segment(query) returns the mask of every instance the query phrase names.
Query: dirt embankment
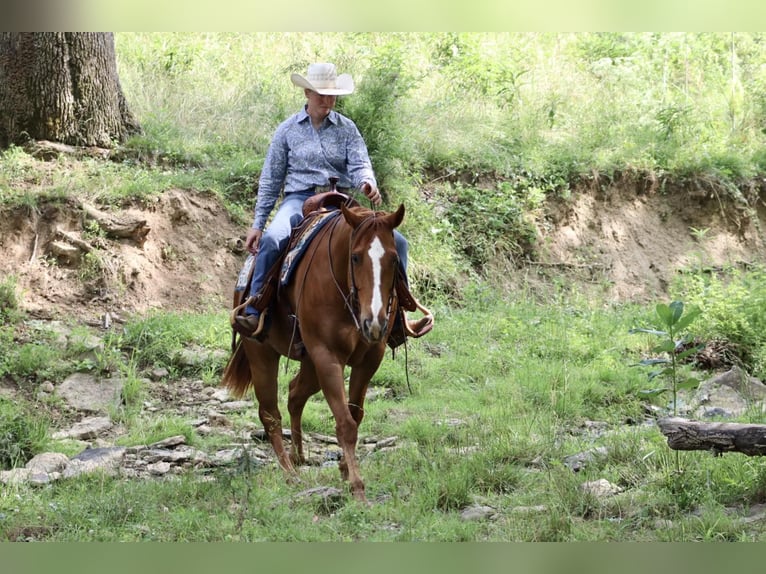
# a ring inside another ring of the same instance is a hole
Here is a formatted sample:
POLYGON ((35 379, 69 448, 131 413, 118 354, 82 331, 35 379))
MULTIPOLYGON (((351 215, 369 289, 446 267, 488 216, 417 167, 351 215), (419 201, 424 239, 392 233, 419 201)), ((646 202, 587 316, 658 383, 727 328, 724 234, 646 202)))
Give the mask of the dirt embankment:
POLYGON ((167 311, 220 309, 229 304, 236 275, 244 258, 240 238, 247 230, 240 224, 235 224, 217 199, 210 195, 187 190, 172 189, 164 193, 152 204, 102 212, 109 220, 143 224, 143 231, 135 237, 113 237, 86 213, 89 209, 74 201, 67 204, 52 204, 35 211, 23 207, 4 213, 0 219, 0 276, 14 275, 24 309, 39 318, 77 317, 83 320, 97 320, 106 312, 117 315, 159 309, 167 311))
MULTIPOLYGON (((173 188, 149 204, 105 212, 111 220, 141 222, 149 230, 140 239, 109 237, 77 202, 50 205, 37 210, 18 208, 0 213, 0 277, 15 276, 23 309, 39 318, 75 317, 84 321, 97 321, 107 312, 118 315, 157 309, 221 309, 229 305, 231 290, 244 257, 240 242, 246 230, 234 222, 213 195, 173 188), (65 256, 59 252, 83 241, 82 245, 65 256)), ((757 189, 748 200, 748 210, 722 198, 717 192, 697 186, 667 191, 641 181, 585 186, 573 192, 568 200, 549 204, 538 225, 539 238, 535 260, 515 275, 542 282, 561 276, 601 291, 616 300, 647 300, 665 296, 671 280, 681 270, 696 267, 740 266, 766 262, 766 243, 763 232, 766 215, 765 191, 757 189)))
POLYGON ((745 202, 735 202, 725 197, 714 187, 703 183, 663 190, 653 181, 640 180, 584 186, 573 193, 570 199, 549 206, 549 212, 540 228, 539 267, 577 275, 586 285, 596 285, 615 301, 646 301, 664 297, 674 277, 685 270, 698 269, 714 270, 731 266, 742 267, 766 262, 766 194, 763 189, 754 189, 745 202))

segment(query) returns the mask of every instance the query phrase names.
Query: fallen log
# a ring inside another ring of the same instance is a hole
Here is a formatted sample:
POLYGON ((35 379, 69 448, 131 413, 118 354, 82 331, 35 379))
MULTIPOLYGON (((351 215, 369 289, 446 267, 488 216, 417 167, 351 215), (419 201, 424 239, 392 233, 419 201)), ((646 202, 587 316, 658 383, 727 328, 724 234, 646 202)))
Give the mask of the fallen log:
POLYGON ((108 237, 123 239, 131 239, 141 246, 145 243, 146 237, 150 230, 145 219, 119 219, 88 204, 82 204, 82 208, 86 216, 95 221, 108 237))
POLYGON ((93 251, 93 248, 88 242, 81 239, 72 234, 61 229, 57 227, 54 232, 54 236, 59 237, 65 240, 75 247, 82 251, 86 253, 93 251))
POLYGON ((57 241, 52 241, 49 245, 50 252, 62 263, 66 265, 78 265, 82 258, 82 251, 77 247, 69 243, 57 241))
POLYGON ((739 452, 749 456, 761 456, 766 455, 766 425, 716 422, 710 423, 688 420, 676 417, 671 417, 658 420, 658 425, 661 431, 667 438, 669 448, 676 450, 706 450, 718 455, 728 452, 739 452))

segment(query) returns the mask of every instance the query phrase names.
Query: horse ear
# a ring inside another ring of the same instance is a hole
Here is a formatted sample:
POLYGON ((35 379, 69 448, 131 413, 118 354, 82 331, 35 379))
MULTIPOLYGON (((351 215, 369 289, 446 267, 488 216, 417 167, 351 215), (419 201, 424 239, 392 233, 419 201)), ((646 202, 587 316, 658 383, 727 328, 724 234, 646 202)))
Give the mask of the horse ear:
POLYGON ((345 203, 341 205, 341 209, 344 217, 351 227, 355 228, 363 221, 364 217, 348 208, 345 203))
POLYGON ((404 218, 405 212, 405 207, 402 202, 397 210, 397 211, 392 214, 393 219, 393 223, 392 227, 395 228, 399 226, 402 222, 404 218))

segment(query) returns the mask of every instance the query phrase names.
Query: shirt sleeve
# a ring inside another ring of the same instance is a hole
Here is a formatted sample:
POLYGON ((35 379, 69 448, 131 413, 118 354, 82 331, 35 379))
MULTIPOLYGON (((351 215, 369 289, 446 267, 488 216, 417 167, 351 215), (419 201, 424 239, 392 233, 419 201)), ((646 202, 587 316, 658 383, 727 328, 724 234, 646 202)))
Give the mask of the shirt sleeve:
POLYGON ((359 188, 366 181, 377 187, 376 179, 366 145, 357 127, 354 123, 350 123, 347 150, 347 168, 349 177, 354 187, 359 188))
POLYGON ((263 229, 283 187, 286 176, 288 151, 286 132, 287 123, 284 123, 277 129, 268 149, 259 180, 258 192, 256 202, 254 219, 252 227, 256 229, 263 229))

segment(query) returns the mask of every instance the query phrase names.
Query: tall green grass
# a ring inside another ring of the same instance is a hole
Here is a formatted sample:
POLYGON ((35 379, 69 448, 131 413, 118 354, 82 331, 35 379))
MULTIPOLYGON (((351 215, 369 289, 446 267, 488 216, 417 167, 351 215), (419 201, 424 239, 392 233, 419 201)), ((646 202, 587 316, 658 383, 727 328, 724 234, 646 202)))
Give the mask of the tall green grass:
POLYGON ((116 34, 117 68, 126 98, 145 131, 128 141, 115 157, 116 163, 85 162, 80 170, 62 160, 37 171, 40 163, 13 148, 0 154, 0 202, 33 208, 39 200, 61 200, 77 192, 96 202, 115 203, 151 197, 172 186, 208 190, 219 195, 244 225, 251 213, 262 163, 275 126, 304 103, 303 94, 288 79, 292 72, 304 73, 310 61, 332 61, 355 77, 356 93, 339 99, 338 109, 355 119, 367 141, 388 208, 405 201, 409 211, 403 229, 414 247, 412 283, 429 297, 457 297, 471 274, 485 275, 487 260, 499 261, 501 269, 536 251, 534 226, 546 198, 571 194, 580 178, 597 174, 603 182, 628 172, 649 173, 666 182, 699 180, 721 196, 753 208, 750 182, 765 170, 763 123, 766 119, 766 77, 761 66, 766 44, 759 33, 120 33, 116 34))
POLYGON ((151 154, 160 154, 172 161, 207 164, 227 157, 257 170, 275 125, 302 104, 302 94, 288 81, 290 72, 304 72, 310 61, 333 61, 356 78, 358 92, 342 100, 338 107, 359 121, 385 183, 429 170, 510 174, 522 169, 540 176, 567 176, 592 170, 609 173, 628 168, 690 173, 709 172, 724 178, 749 177, 759 168, 766 83, 760 64, 764 56, 762 33, 577 33, 573 34, 505 33, 259 33, 247 34, 155 33, 119 33, 116 38, 120 77, 129 101, 146 132, 131 144, 151 154))

